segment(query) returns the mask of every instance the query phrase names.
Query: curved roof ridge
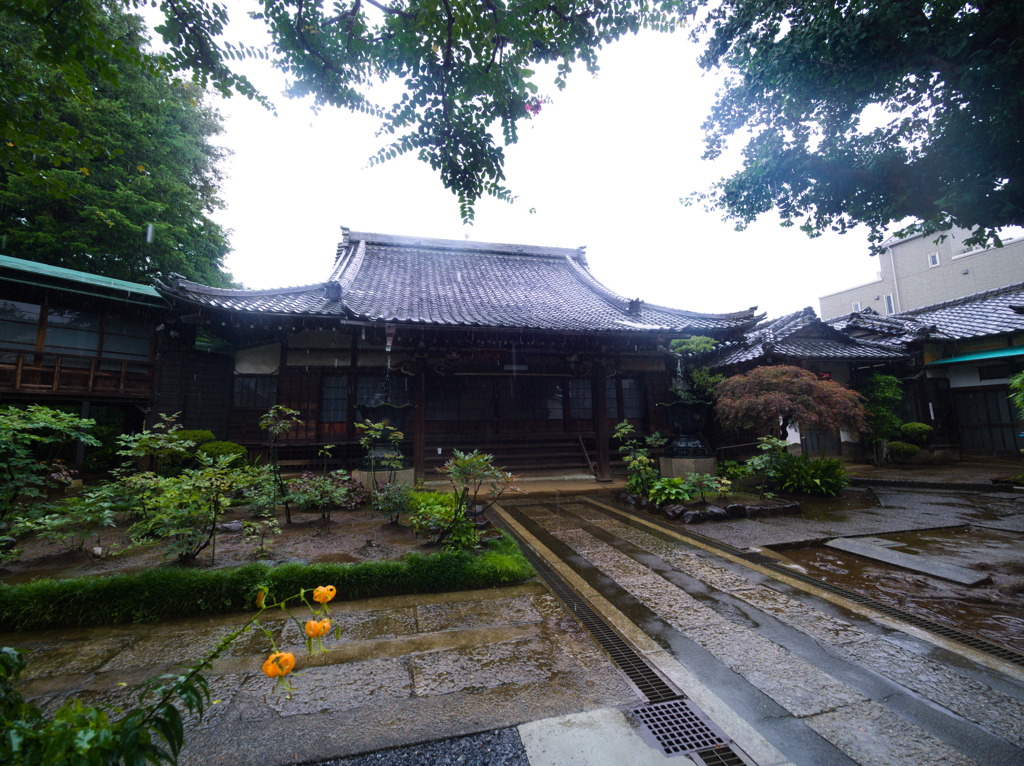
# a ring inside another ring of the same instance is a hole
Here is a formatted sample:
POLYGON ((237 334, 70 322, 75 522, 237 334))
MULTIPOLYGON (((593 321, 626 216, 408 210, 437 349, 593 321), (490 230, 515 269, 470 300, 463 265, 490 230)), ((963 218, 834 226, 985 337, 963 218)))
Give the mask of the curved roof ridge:
POLYGON ((172 292, 186 290, 190 292, 213 296, 238 297, 271 296, 299 292, 306 292, 324 287, 324 283, 311 283, 303 285, 275 288, 216 288, 192 281, 176 273, 171 273, 166 283, 158 279, 153 279, 158 289, 162 288, 172 292))
MULTIPOLYGON (((615 292, 603 284, 585 267, 573 258, 569 258, 568 262, 571 271, 582 283, 615 308, 627 313, 633 301, 615 292)), ((715 314, 692 311, 659 305, 641 301, 642 308, 677 316, 723 319, 753 319, 756 306, 743 311, 715 314)))
POLYGON ((571 258, 567 258, 566 260, 572 274, 589 289, 613 307, 622 311, 628 313, 631 301, 611 290, 593 276, 587 269, 571 258))
POLYGON ((420 248, 511 255, 518 255, 530 257, 567 258, 575 260, 581 257, 580 249, 507 243, 480 242, 471 240, 459 240, 368 232, 349 231, 348 236, 349 241, 403 247, 416 247, 420 248))
POLYGON ((349 291, 363 264, 366 252, 366 242, 361 240, 354 247, 350 246, 347 254, 338 260, 327 282, 338 282, 340 289, 342 297, 349 291))

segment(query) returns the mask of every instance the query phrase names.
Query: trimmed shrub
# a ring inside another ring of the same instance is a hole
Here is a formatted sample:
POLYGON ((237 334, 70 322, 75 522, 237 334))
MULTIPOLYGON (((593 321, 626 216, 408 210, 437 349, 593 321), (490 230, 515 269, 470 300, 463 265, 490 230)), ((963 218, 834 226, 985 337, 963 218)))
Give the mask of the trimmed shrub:
POLYGON ((917 454, 921 449, 915 444, 899 441, 891 441, 885 445, 888 453, 893 460, 897 462, 902 462, 917 454))
POLYGON ((238 458, 244 459, 247 454, 247 449, 243 446, 234 442, 213 440, 203 443, 196 450, 215 459, 227 455, 232 455, 238 458))
POLYGON ((934 430, 932 426, 918 422, 907 422, 900 425, 900 432, 907 442, 918 445, 922 445, 927 442, 934 430))
POLYGON ((296 593, 299 589, 331 584, 337 588, 339 601, 384 596, 477 589, 521 582, 535 575, 513 539, 506 536, 488 542, 477 556, 464 551, 440 553, 428 556, 413 553, 398 561, 380 561, 349 564, 292 564, 273 567, 257 563, 235 568, 200 570, 181 568, 150 569, 139 573, 57 580, 40 580, 18 585, 0 585, 0 622, 7 630, 22 631, 145 622, 238 611, 254 611, 254 596, 261 587, 269 588, 268 601, 296 593))
POLYGON ((214 441, 216 437, 212 431, 201 429, 188 430, 184 429, 179 429, 172 432, 174 438, 179 441, 188 441, 193 442, 196 448, 207 443, 214 441))

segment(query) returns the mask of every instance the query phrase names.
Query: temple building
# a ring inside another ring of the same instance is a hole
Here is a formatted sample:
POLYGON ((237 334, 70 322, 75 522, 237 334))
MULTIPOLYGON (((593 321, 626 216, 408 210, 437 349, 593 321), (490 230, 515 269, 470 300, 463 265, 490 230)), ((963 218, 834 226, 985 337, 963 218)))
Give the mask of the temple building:
POLYGON ((335 458, 352 458, 361 408, 382 400, 409 406, 403 430, 418 477, 444 462, 453 449, 479 449, 495 454, 498 463, 514 471, 542 468, 611 476, 613 425, 627 418, 643 431, 664 426, 657 404, 667 399, 674 359, 666 350, 671 339, 695 334, 732 341, 759 321, 753 309, 726 314, 697 313, 648 304, 618 296, 591 276, 583 250, 428 239, 344 230, 332 270, 322 284, 261 290, 216 289, 175 277, 156 285, 179 319, 173 331, 178 341, 164 346, 157 410, 180 411, 189 428, 207 428, 254 449, 265 439, 257 427, 258 416, 277 403, 299 411, 304 422, 287 435, 284 447, 295 462, 309 461, 321 445, 336 445, 335 458))

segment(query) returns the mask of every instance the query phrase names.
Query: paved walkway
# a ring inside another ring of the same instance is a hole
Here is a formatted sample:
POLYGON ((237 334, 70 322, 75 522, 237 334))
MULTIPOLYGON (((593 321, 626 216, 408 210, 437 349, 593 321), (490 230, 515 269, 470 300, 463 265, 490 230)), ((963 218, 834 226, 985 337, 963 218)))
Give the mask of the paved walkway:
MULTIPOLYGON (((750 762, 765 766, 780 764, 914 764, 1024 765, 1024 673, 1020 668, 836 602, 773 576, 771 572, 666 531, 650 518, 628 514, 607 499, 575 497, 565 484, 504 502, 503 516, 663 678, 686 695, 750 762)), ((337 604, 333 612, 346 640, 324 655, 303 658, 299 628, 279 614, 267 622, 283 646, 297 650, 301 669, 292 699, 274 698, 259 668, 267 646, 260 634, 244 638, 212 668, 214 706, 201 724, 192 726, 182 764, 278 764, 320 762, 347 766, 452 763, 521 766, 615 766, 691 762, 686 757, 667 758, 642 739, 630 712, 647 701, 539 582, 513 588, 337 604)), ((51 709, 72 693, 86 701, 126 705, 133 684, 200 655, 243 616, 89 630, 0 635, 0 641, 31 651, 22 693, 51 709)), ((946 504, 904 493, 894 517, 955 512, 963 497, 946 504)), ((1018 496, 1005 494, 1007 528, 1016 528, 1022 517, 1011 512, 1018 496)))
POLYGON ((604 603, 613 624, 640 626, 658 645, 647 657, 686 668, 679 687, 707 709, 741 749, 763 747, 762 737, 789 761, 807 764, 1024 764, 1024 673, 953 645, 940 646, 911 633, 897 630, 770 578, 754 568, 686 543, 654 523, 604 502, 581 499, 575 502, 529 502, 507 509, 514 522, 586 582, 595 584, 591 598, 604 603))

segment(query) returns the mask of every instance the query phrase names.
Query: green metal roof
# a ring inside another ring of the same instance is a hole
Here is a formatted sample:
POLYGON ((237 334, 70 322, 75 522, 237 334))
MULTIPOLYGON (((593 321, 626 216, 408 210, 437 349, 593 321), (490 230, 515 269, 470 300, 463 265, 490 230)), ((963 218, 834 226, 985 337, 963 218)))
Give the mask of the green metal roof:
POLYGON ((146 303, 165 303, 154 287, 37 262, 0 255, 0 269, 11 269, 26 273, 26 277, 30 275, 36 279, 20 278, 11 281, 43 287, 57 287, 55 280, 77 283, 87 288, 76 291, 97 295, 105 295, 112 291, 142 298, 157 299, 146 303), (87 290, 88 287, 97 288, 104 288, 104 292, 87 290))
POLYGON ((952 364, 979 361, 1010 357, 1019 356, 1024 356, 1024 346, 1020 347, 1009 347, 993 349, 960 356, 945 358, 926 363, 929 365, 952 364))

